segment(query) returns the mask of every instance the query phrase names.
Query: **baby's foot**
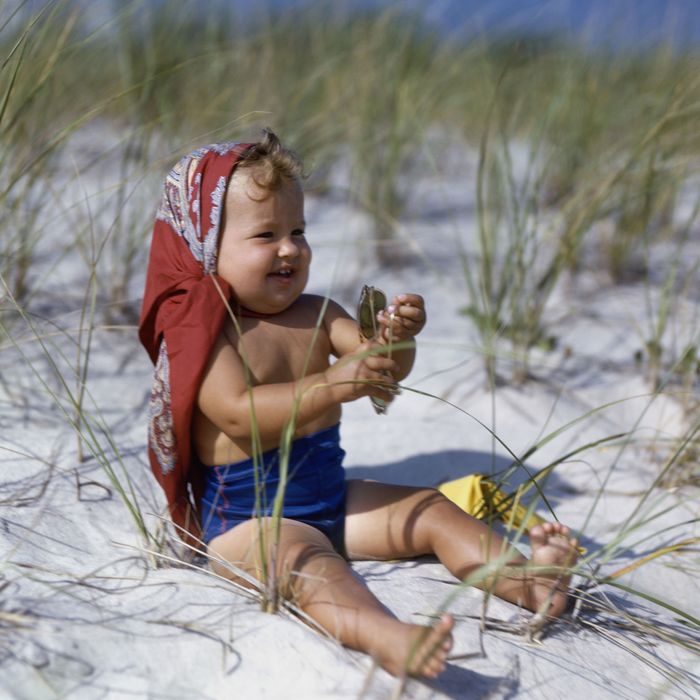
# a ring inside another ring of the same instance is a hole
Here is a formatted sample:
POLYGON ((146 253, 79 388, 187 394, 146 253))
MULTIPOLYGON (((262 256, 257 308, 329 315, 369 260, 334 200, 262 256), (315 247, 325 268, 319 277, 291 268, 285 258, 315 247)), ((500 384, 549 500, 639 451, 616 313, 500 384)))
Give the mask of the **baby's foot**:
MULTIPOLYGON (((570 537, 570 529, 560 523, 552 523, 548 522, 541 525, 537 525, 530 529, 529 534, 532 550, 531 563, 538 567, 571 567, 577 559, 577 539, 570 537)), ((551 598, 550 604, 546 612, 549 616, 558 617, 564 612, 568 598, 568 587, 570 580, 570 574, 554 571, 550 573, 545 572, 537 573, 533 589, 535 606, 538 610, 551 598)))
POLYGON ((376 651, 375 655, 383 668, 393 675, 398 676, 408 675, 435 678, 444 670, 447 656, 452 646, 452 630, 455 620, 445 613, 433 627, 400 623, 383 637, 382 649, 376 651))

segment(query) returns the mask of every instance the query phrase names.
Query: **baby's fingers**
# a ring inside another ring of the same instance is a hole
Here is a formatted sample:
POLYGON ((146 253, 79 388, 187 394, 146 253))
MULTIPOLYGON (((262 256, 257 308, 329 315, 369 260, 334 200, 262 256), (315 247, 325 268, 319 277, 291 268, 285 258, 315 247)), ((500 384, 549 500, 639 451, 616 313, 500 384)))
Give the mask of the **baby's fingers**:
POLYGON ((392 304, 397 306, 404 305, 419 309, 425 309, 425 303, 423 297, 417 294, 404 293, 396 296, 392 301, 392 304))
POLYGON ((382 375, 398 373, 399 369, 399 365, 394 360, 381 355, 367 357, 364 364, 371 370, 376 373, 381 373, 382 375))
POLYGON ((386 314, 390 316, 393 314, 396 317, 404 321, 410 321, 416 323, 425 323, 426 317, 424 306, 416 306, 404 303, 398 303, 399 297, 391 304, 386 308, 386 314))
POLYGON ((381 371, 396 372, 399 368, 397 363, 391 359, 389 351, 386 346, 377 341, 369 341, 360 345, 357 354, 368 368, 377 371, 381 371))
POLYGON ((379 321, 384 328, 383 337, 387 340, 390 333, 397 337, 408 335, 414 335, 422 329, 425 324, 425 314, 423 310, 405 306, 395 307, 392 305, 382 312, 379 321))

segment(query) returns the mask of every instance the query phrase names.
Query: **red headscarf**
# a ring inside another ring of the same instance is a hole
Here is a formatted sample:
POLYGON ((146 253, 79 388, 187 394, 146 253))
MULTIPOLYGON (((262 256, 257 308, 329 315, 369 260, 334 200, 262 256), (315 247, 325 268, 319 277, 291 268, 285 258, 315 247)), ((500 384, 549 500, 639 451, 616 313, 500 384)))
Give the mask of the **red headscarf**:
POLYGON ((167 498, 170 514, 183 540, 196 544, 187 534, 202 537, 197 511, 201 489, 201 469, 192 448, 190 432, 194 405, 210 352, 221 330, 226 314, 226 308, 219 291, 228 299, 231 294, 230 286, 215 274, 222 209, 228 182, 236 166, 253 144, 226 143, 208 146, 197 150, 180 160, 167 176, 162 199, 156 215, 139 329, 139 337, 155 366, 150 402, 149 437, 149 458, 151 467, 167 498))

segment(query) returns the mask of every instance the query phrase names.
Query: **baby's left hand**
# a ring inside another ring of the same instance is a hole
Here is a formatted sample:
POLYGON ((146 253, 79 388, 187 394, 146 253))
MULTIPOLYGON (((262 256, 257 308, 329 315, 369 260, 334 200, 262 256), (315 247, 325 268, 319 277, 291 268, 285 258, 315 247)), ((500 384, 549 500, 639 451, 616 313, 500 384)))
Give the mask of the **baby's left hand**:
POLYGON ((414 294, 401 294, 393 298, 385 310, 379 312, 377 317, 381 326, 380 339, 383 343, 404 341, 411 339, 422 330, 426 322, 426 314, 424 306, 424 300, 421 296, 414 294))

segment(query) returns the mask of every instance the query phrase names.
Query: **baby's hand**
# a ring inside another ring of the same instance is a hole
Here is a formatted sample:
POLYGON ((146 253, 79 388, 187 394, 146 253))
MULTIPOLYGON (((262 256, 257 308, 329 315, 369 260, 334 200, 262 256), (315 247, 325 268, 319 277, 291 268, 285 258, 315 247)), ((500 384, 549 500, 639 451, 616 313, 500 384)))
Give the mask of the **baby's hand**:
POLYGON ((426 315, 423 298, 415 294, 400 294, 394 298, 385 310, 379 312, 377 317, 381 327, 380 338, 385 343, 409 340, 421 332, 426 322, 426 315))
POLYGON ((391 373, 397 372, 399 368, 396 362, 387 357, 385 348, 377 342, 364 342, 351 354, 339 358, 325 373, 326 379, 333 392, 334 399, 339 403, 351 401, 364 396, 371 396, 390 403, 396 394, 396 383, 391 373))

